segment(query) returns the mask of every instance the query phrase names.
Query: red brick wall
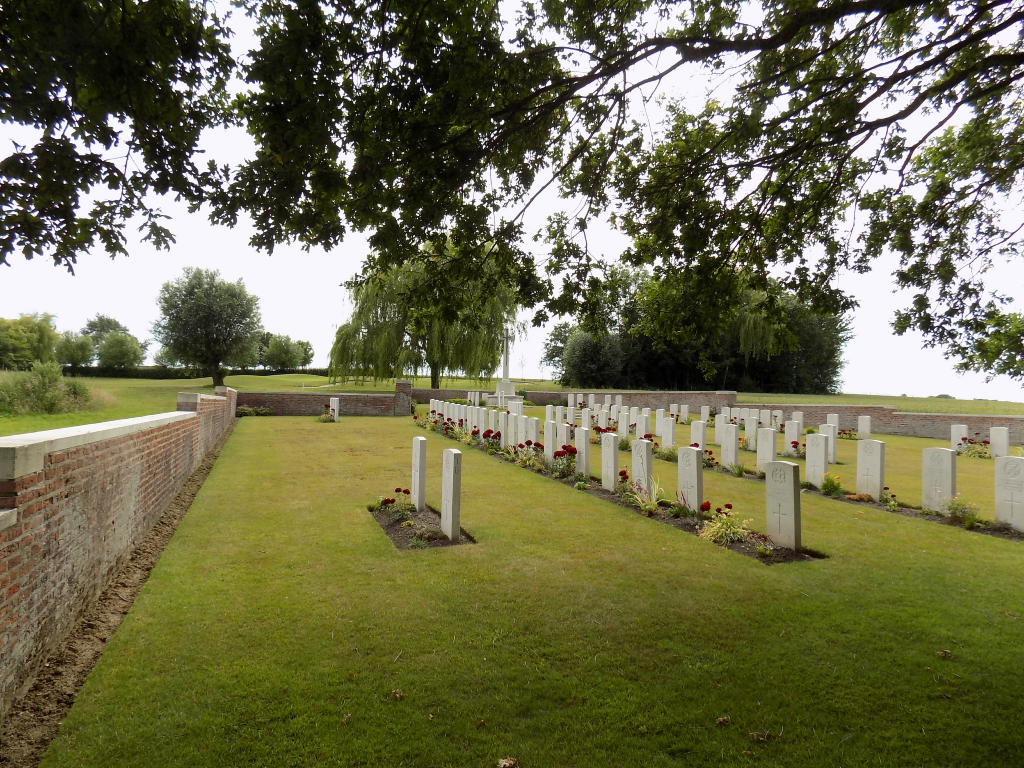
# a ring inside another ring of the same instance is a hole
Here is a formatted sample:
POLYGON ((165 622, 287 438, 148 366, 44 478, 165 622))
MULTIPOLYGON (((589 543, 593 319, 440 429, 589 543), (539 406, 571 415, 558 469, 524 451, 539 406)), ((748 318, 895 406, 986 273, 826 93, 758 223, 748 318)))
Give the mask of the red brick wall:
POLYGON ((744 407, 783 411, 785 419, 789 419, 793 411, 803 411, 805 426, 815 427, 826 422, 828 413, 839 414, 839 429, 857 430, 857 416, 867 415, 872 417, 872 433, 877 434, 888 434, 932 438, 946 440, 950 439, 952 424, 967 424, 969 435, 979 431, 981 439, 988 439, 990 426, 1009 427, 1011 444, 1024 444, 1024 416, 998 416, 971 414, 939 414, 900 412, 895 408, 883 406, 766 404, 741 403, 738 407, 744 407))
POLYGON ((237 404, 241 406, 260 406, 270 409, 274 415, 289 416, 319 416, 332 397, 339 397, 340 416, 408 416, 411 412, 412 387, 409 381, 397 381, 395 393, 368 393, 364 394, 315 392, 239 392, 237 404))
POLYGON ((6 712, 21 686, 33 678, 36 665, 61 641, 83 612, 111 580, 233 418, 236 393, 229 389, 222 397, 203 396, 181 403, 183 411, 194 411, 197 415, 163 415, 91 425, 86 436, 66 437, 88 429, 56 430, 0 439, 0 479, 0 513, 16 509, 16 523, 0 532, 0 715, 6 712), (14 451, 31 458, 14 462, 14 451), (17 467, 31 466, 29 473, 20 474, 17 467), (109 437, 115 428, 124 433, 109 437))

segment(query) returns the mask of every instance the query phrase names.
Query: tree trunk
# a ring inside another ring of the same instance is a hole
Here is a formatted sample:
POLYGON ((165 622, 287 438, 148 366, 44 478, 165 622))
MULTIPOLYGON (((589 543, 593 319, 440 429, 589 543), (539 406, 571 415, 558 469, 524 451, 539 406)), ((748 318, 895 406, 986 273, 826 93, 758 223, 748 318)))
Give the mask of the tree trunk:
POLYGON ((213 387, 224 386, 224 379, 219 364, 212 364, 208 366, 213 382, 213 387))
POLYGON ((440 389, 440 376, 438 368, 435 364, 430 364, 430 373, 431 389, 440 389))

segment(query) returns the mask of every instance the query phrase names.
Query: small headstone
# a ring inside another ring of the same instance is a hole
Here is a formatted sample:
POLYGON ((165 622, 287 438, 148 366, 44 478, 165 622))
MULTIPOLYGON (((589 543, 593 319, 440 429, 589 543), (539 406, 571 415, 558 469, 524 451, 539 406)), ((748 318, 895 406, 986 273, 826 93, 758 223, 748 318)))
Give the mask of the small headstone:
POLYGON ((418 512, 425 512, 426 504, 425 498, 426 484, 426 457, 427 439, 422 436, 413 437, 412 455, 412 483, 410 488, 411 496, 411 502, 418 512))
POLYGON ((821 487, 824 474, 828 471, 829 464, 828 459, 828 447, 829 439, 828 434, 810 434, 806 436, 806 481, 818 488, 821 487))
POLYGON ((951 449, 956 450, 969 435, 967 425, 958 424, 954 425, 951 425, 951 449))
POLYGON ((688 404, 679 404, 679 423, 681 424, 686 423, 689 419, 689 408, 688 404))
POLYGON ((576 418, 576 410, 573 406, 569 406, 566 410, 566 416, 565 420, 570 424, 575 424, 576 418))
POLYGON ((650 495, 652 476, 653 445, 650 440, 639 439, 633 442, 632 451, 632 482, 634 486, 638 484, 641 490, 650 495))
POLYGON ((771 411, 767 409, 764 409, 759 411, 759 427, 770 427, 771 423, 771 411))
POLYGON ((576 430, 575 439, 575 447, 577 451, 575 466, 576 466, 576 472, 584 474, 586 478, 590 479, 590 450, 591 446, 590 442, 591 430, 586 426, 582 426, 576 430))
POLYGON ((791 420, 799 422, 800 426, 800 435, 803 435, 804 416, 802 411, 793 411, 792 413, 791 420))
POLYGON ((675 446, 675 438, 676 422, 671 418, 663 418, 662 448, 670 448, 675 446))
POLYGON ((705 405, 701 406, 700 413, 700 420, 706 423, 706 422, 710 421, 711 414, 710 411, 710 406, 705 405))
POLYGON ((500 447, 505 448, 509 444, 508 425, 509 414, 503 410, 498 412, 498 430, 500 433, 500 447))
POLYGON ((606 409, 611 406, 612 400, 612 396, 608 394, 604 395, 603 403, 606 407, 606 409))
POLYGON ((792 420, 785 422, 785 444, 783 448, 783 455, 795 455, 798 451, 801 440, 801 436, 799 433, 799 422, 792 420), (794 441, 798 444, 795 449, 793 445, 794 441))
POLYGON ((581 426, 585 427, 590 428, 592 424, 591 420, 592 416, 592 412, 590 408, 583 408, 581 414, 581 418, 580 420, 581 426))
POLYGON ((607 409, 603 409, 598 412, 598 426, 603 429, 607 429, 608 427, 609 412, 607 409))
POLYGON ((614 400, 615 405, 617 405, 621 410, 622 404, 623 406, 622 399, 622 395, 615 395, 614 400))
POLYGON ((669 414, 673 416, 677 415, 679 410, 678 404, 670 404, 669 410, 669 414))
POLYGON ((588 394, 587 399, 588 407, 593 410, 595 406, 595 394, 588 394))
POLYGON ((488 428, 493 432, 498 429, 497 424, 497 416, 498 412, 492 409, 488 411, 488 428))
POLYGON ((706 422, 702 421, 691 422, 690 441, 691 446, 696 443, 702 453, 706 448, 706 422))
POLYGON ((1009 435, 1009 429, 1006 427, 992 427, 990 430, 990 435, 989 439, 990 443, 990 454, 993 458, 997 458, 1009 455, 1010 442, 1009 435))
POLYGON ((619 406, 613 404, 610 409, 610 418, 614 420, 618 420, 619 410, 619 406))
POLYGON ((1024 532, 1024 457, 1001 456, 995 459, 995 481, 996 491, 995 512, 997 522, 1008 524, 1018 531, 1024 532))
POLYGON ((576 404, 576 395, 573 393, 569 393, 567 399, 567 403, 569 407, 574 407, 576 404))
POLYGON ((727 406, 719 409, 719 417, 725 421, 729 421, 731 417, 731 409, 727 406))
POLYGON ((617 423, 617 433, 620 438, 627 439, 629 438, 630 423, 624 410, 620 413, 621 419, 620 417, 617 423))
POLYGON ((548 403, 545 407, 545 421, 554 421, 554 406, 548 403))
POLYGON ((570 440, 569 425, 564 422, 556 423, 556 444, 553 450, 562 450, 562 446, 568 445, 570 440))
POLYGON ((783 412, 780 410, 773 410, 771 413, 771 423, 772 427, 778 430, 782 427, 783 423, 783 412))
POLYGON ((332 415, 334 422, 338 422, 340 414, 340 398, 336 397, 331 397, 329 402, 330 404, 330 411, 332 415))
POLYGON ((786 461, 771 461, 766 466, 766 533, 777 544, 798 552, 801 548, 800 479, 799 465, 786 461))
POLYGON ((879 501, 884 487, 885 453, 885 442, 869 439, 858 439, 856 494, 868 494, 874 501, 879 501))
POLYGON ((756 451, 757 441, 757 422, 758 420, 756 415, 749 415, 743 420, 744 426, 744 436, 747 442, 746 450, 750 451, 756 451))
POLYGON ((517 424, 516 435, 518 443, 525 443, 528 438, 527 434, 529 418, 523 414, 516 417, 517 424))
POLYGON ((777 460, 777 431, 772 428, 762 428, 758 429, 757 450, 756 467, 759 472, 764 472, 768 464, 777 460))
POLYGON ((509 413, 507 418, 508 440, 509 444, 513 446, 518 446, 519 443, 523 442, 518 433, 518 417, 513 413, 509 413))
POLYGON ((556 423, 563 423, 565 420, 565 408, 562 406, 555 406, 555 419, 556 423))
POLYGON ((923 449, 922 474, 922 509, 932 511, 940 511, 944 501, 953 498, 956 494, 956 453, 954 449, 936 448, 923 449))
POLYGON ((529 417, 527 424, 527 438, 534 444, 541 442, 540 435, 540 419, 536 417, 529 417))
POLYGON ((839 414, 831 413, 833 414, 827 414, 826 422, 837 427, 837 431, 840 425, 839 414))
POLYGON ((629 410, 629 424, 636 424, 639 414, 639 409, 635 406, 631 406, 629 410))
POLYGON ((726 467, 738 464, 738 446, 739 428, 737 424, 725 423, 717 430, 717 435, 721 449, 721 466, 726 467))
POLYGON ((641 409, 641 414, 648 417, 648 421, 650 419, 651 413, 651 409, 647 407, 645 407, 641 409))
POLYGON ((553 461, 553 454, 556 449, 557 438, 556 435, 556 422, 552 421, 546 421, 544 427, 544 439, 543 441, 545 456, 549 462, 553 461))
POLYGON ((651 434, 650 419, 649 415, 641 413, 637 417, 635 434, 638 438, 642 438, 646 435, 651 434))
POLYGON ((602 465, 602 488, 609 491, 613 490, 618 481, 619 464, 618 437, 615 433, 604 433, 601 437, 602 465))
POLYGON ((836 460, 838 433, 838 428, 832 424, 821 424, 819 427, 819 433, 826 435, 828 439, 828 460, 829 464, 835 464, 836 460))
POLYGON ((441 530, 452 541, 457 542, 460 538, 461 473, 462 453, 457 449, 444 449, 443 456, 442 497, 441 512, 441 530))
POLYGON ((655 411, 654 426, 654 435, 658 437, 663 436, 663 423, 665 419, 665 409, 658 409, 655 411))
POLYGON ((862 415, 858 417, 858 423, 857 434, 859 440, 871 439, 871 415, 862 415))
POLYGON ((704 501, 703 488, 703 455, 700 449, 688 446, 681 446, 678 450, 678 488, 681 503, 689 510, 696 512, 704 501))

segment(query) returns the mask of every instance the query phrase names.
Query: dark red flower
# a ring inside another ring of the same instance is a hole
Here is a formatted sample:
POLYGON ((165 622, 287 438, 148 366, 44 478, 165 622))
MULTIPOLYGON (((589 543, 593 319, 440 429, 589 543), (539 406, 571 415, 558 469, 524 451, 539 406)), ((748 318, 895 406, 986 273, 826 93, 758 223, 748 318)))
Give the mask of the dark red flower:
POLYGON ((734 506, 730 503, 727 503, 723 506, 727 509, 731 510, 733 507, 734 506))
POLYGON ((622 477, 627 477, 628 475, 628 471, 626 470, 620 470, 619 472, 619 476, 622 477))
POLYGON ((402 488, 401 487, 397 487, 394 489, 396 493, 400 493, 402 492, 402 488))
POLYGON ((557 459, 557 458, 561 458, 565 456, 565 452, 561 450, 554 452, 553 457, 557 459))
POLYGON ((722 508, 720 507, 716 507, 716 513, 721 514, 722 512, 722 508))
POLYGON ((643 436, 643 439, 648 440, 650 440, 652 437, 653 436, 649 433, 645 433, 643 436))
POLYGON ((518 444, 518 448, 523 449, 527 446, 524 445, 526 444, 520 443, 518 444))
POLYGON ((525 446, 531 446, 533 445, 533 441, 531 440, 527 440, 525 444, 527 445, 525 446))
POLYGON ((699 448, 700 446, 699 442, 693 442, 695 443, 691 443, 690 447, 692 447, 699 448))
POLYGON ((543 444, 538 442, 534 444, 534 448, 539 450, 543 450, 544 448, 543 444))
POLYGON ((418 415, 415 415, 413 416, 414 420, 418 420, 418 415))
POLYGON ((568 454, 573 456, 577 455, 577 449, 573 446, 568 446, 566 450, 568 454))
POLYGON ((403 489, 402 492, 405 495, 410 495, 411 493, 412 492, 408 489, 403 489))
POLYGON ((700 511, 706 512, 710 511, 711 507, 710 502, 706 501, 700 505, 700 511))

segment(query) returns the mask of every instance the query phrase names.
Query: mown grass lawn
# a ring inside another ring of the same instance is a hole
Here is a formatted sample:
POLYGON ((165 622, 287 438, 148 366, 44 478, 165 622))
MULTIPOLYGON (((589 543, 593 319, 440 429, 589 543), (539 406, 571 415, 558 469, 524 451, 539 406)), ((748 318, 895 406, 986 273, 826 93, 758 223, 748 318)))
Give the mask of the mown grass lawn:
MULTIPOLYGON (((411 438, 423 434, 409 419, 349 418, 337 425, 284 417, 242 419, 153 574, 87 682, 42 764, 46 766, 490 766, 511 755, 523 766, 828 765, 1018 765, 1024 762, 1024 731, 1020 727, 1024 632, 1024 546, 807 495, 803 508, 805 545, 828 553, 829 560, 769 567, 473 450, 464 451, 462 524, 479 543, 455 548, 397 552, 364 508, 365 501, 408 483, 411 438), (766 743, 751 742, 750 733, 769 733, 766 743)), ((706 490, 764 529, 763 485, 709 473, 706 490)), ((429 502, 439 505, 441 451, 456 444, 428 433, 429 502)))

